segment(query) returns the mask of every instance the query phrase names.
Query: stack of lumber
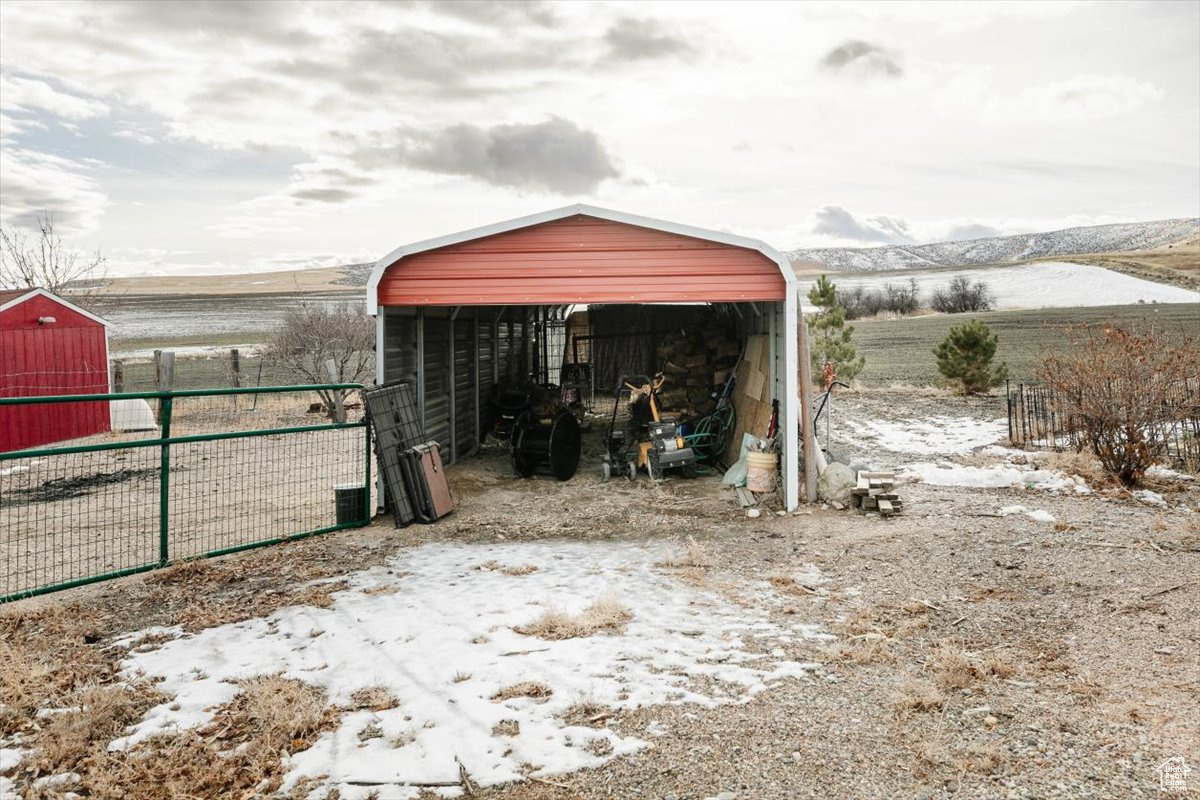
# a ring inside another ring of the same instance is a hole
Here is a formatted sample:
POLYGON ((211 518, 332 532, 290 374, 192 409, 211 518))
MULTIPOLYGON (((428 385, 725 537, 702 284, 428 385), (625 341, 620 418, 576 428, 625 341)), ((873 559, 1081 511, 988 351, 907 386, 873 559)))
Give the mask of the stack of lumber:
POLYGON ((743 434, 748 432, 758 437, 766 437, 772 411, 771 402, 772 398, 770 382, 770 346, 767 335, 748 336, 742 360, 737 364, 732 399, 736 415, 736 425, 723 461, 733 464, 739 457, 743 434))
POLYGON ((657 344, 657 355, 665 380, 658 397, 664 409, 681 419, 692 419, 709 413, 715 405, 714 388, 722 385, 737 360, 739 348, 733 332, 715 325, 702 330, 678 331, 664 335, 657 344))
POLYGON ((868 511, 877 511, 883 516, 889 516, 902 511, 902 502, 895 490, 895 476, 892 472, 861 471, 857 472, 857 487, 851 491, 852 497, 852 507, 868 511))

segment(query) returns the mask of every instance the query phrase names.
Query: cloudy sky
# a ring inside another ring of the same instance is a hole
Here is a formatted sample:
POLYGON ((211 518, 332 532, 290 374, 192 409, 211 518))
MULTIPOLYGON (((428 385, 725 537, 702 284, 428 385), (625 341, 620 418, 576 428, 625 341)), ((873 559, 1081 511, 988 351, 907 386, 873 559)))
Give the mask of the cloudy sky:
POLYGON ((247 271, 369 261, 407 242, 578 201, 763 238, 780 248, 932 241, 1110 222, 1200 215, 1200 2, 798 4, 449 2, 4 2, 0 5, 0 214, 7 225, 23 225, 50 209, 71 241, 106 253, 116 274, 247 271))

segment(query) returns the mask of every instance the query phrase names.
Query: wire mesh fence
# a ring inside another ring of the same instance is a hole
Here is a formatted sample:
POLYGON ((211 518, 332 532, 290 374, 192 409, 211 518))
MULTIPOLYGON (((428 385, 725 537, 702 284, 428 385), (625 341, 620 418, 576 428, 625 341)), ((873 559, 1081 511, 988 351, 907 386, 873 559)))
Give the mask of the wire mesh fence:
POLYGON ((0 426, 10 424, 16 415, 54 415, 77 405, 106 405, 111 413, 103 430, 66 441, 41 441, 17 452, 0 452, 0 602, 167 565, 180 560, 213 555, 367 523, 371 512, 369 432, 363 419, 358 383, 319 385, 47 397, 0 398, 0 426), (315 392, 320 389, 344 394, 344 421, 332 420, 315 392))
MULTIPOLYGON (((1076 419, 1059 400, 1053 390, 1048 387, 1022 384, 1007 387, 1007 404, 1009 437, 1014 445, 1047 449, 1080 451, 1087 446, 1084 436, 1085 426, 1082 420, 1076 419)), ((1200 469, 1200 380, 1192 378, 1173 381, 1159 404, 1161 420, 1152 423, 1152 440, 1164 442, 1166 459, 1175 467, 1194 472, 1200 469)))
MULTIPOLYGON (((175 354, 171 389, 190 389, 224 387, 234 388, 312 384, 312 377, 299 374, 285 363, 256 347, 207 349, 203 353, 175 354)), ((161 388, 161 355, 172 351, 155 351, 148 355, 113 358, 110 372, 112 392, 138 392, 151 391, 161 388)), ((370 382, 374 375, 361 376, 362 381, 370 382)))

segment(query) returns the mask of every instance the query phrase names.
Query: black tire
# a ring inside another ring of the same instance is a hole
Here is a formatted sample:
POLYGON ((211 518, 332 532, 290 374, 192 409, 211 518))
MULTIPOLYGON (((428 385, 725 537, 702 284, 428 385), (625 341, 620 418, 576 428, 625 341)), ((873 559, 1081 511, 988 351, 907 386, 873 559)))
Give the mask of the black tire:
POLYGON ((606 482, 610 480, 612 476, 612 472, 611 465, 607 462, 603 462, 601 468, 602 481, 606 482))
POLYGON ((632 460, 628 462, 627 469, 627 477, 629 481, 635 481, 637 477, 637 469, 635 461, 632 460))
POLYGON ((568 410, 564 409, 555 417, 549 441, 549 456, 552 472, 559 481, 566 481, 573 477, 578 467, 581 448, 581 436, 577 420, 568 410))

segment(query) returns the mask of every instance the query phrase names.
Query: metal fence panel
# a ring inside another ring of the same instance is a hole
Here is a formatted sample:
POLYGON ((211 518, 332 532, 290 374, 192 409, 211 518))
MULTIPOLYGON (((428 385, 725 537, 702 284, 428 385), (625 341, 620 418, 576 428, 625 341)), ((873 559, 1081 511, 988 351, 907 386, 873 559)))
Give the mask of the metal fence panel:
POLYGON ((360 392, 359 383, 0 399, 0 425, 15 407, 53 409, 53 404, 106 401, 113 407, 113 432, 0 455, 0 603, 163 566, 182 560, 225 553, 368 523, 373 509, 370 493, 370 437, 358 403, 348 397, 350 417, 346 423, 333 423, 321 412, 316 390, 360 392), (334 488, 341 486, 353 500, 361 486, 362 514, 338 513, 334 488))

